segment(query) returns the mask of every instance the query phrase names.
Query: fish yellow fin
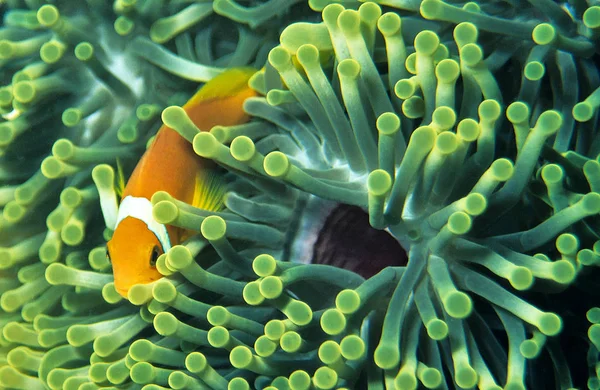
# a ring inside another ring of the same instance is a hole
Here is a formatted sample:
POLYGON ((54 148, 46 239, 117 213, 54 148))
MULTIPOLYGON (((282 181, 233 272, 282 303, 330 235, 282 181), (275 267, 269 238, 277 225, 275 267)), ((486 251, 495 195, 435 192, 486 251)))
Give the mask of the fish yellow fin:
POLYGON ((196 175, 196 188, 193 200, 193 206, 209 211, 220 211, 224 206, 224 197, 226 190, 226 186, 222 174, 213 169, 203 169, 196 175))
POLYGON ((210 80, 184 105, 184 109, 188 107, 194 106, 203 101, 234 96, 238 94, 242 90, 248 87, 248 82, 252 75, 257 72, 257 69, 246 67, 241 68, 234 68, 227 70, 210 80))
POLYGON ((121 162, 119 158, 117 158, 116 161, 117 169, 117 173, 115 187, 115 191, 119 199, 121 199, 125 189, 125 178, 123 168, 121 162))

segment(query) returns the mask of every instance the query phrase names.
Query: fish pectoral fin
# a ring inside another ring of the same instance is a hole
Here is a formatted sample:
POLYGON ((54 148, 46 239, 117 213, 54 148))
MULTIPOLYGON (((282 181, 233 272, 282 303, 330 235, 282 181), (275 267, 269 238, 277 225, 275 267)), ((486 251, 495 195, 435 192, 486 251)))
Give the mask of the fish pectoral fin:
POLYGON ((196 176, 195 190, 193 200, 193 206, 210 211, 220 211, 224 206, 224 196, 226 192, 226 184, 222 174, 215 169, 202 169, 196 176))
POLYGON ((119 158, 117 157, 116 161, 117 169, 117 173, 115 187, 115 191, 119 199, 122 199, 122 195, 123 195, 126 183, 125 181, 125 177, 123 169, 122 164, 119 158))

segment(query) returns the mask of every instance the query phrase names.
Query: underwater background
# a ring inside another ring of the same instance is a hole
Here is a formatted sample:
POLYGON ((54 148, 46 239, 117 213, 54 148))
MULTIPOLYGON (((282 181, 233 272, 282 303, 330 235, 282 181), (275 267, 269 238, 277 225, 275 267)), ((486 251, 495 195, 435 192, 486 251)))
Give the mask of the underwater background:
POLYGON ((171 0, 1 0, 0 43, 0 388, 11 389, 362 389, 600 389, 600 134, 598 130, 600 6, 596 1, 509 0, 499 1, 386 0, 371 2, 315 0, 215 1, 171 0), (101 206, 116 203, 117 161, 129 175, 163 121, 189 141, 198 155, 218 162, 229 184, 222 212, 205 211, 158 191, 151 200, 156 221, 197 231, 198 235, 160 256, 156 267, 165 277, 154 284, 134 286, 125 300, 116 292, 105 246, 112 233, 111 215, 103 215, 101 206), (260 95, 244 102, 251 122, 201 133, 180 107, 204 83, 229 68, 242 66, 260 69, 249 82, 260 95))

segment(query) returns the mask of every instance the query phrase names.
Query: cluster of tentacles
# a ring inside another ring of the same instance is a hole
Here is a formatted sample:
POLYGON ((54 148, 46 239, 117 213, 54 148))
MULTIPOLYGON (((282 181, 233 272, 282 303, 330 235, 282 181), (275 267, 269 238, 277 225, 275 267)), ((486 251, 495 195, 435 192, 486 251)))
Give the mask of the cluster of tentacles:
POLYGON ((417 389, 500 389, 600 387, 600 321, 598 271, 600 264, 600 138, 597 131, 600 82, 596 53, 600 31, 600 7, 577 0, 562 4, 547 0, 454 3, 437 0, 395 0, 370 3, 272 0, 241 5, 231 0, 208 2, 149 0, 84 1, 5 0, 0 41, 0 387, 14 389, 172 388, 177 389, 417 389), (157 267, 165 277, 154 284, 133 286, 126 301, 114 289, 111 265, 105 254, 105 241, 111 236, 99 205, 114 201, 117 158, 129 172, 162 122, 182 134, 199 156, 220 164, 229 184, 223 212, 207 212, 158 191, 151 200, 156 221, 197 231, 197 235, 158 258, 157 267), (226 68, 249 65, 260 69, 249 83, 262 97, 248 99, 244 107, 253 119, 246 124, 201 132, 180 107, 198 86, 226 68))

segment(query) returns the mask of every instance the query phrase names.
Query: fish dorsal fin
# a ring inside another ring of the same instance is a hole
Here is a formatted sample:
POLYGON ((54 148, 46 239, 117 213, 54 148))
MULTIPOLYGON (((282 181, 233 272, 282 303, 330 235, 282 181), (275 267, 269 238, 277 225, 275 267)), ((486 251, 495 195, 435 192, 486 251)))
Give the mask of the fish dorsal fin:
POLYGON ((119 158, 117 158, 116 161, 117 169, 117 173, 115 187, 115 191, 119 199, 122 199, 122 196, 124 192, 126 183, 125 182, 125 178, 124 171, 122 165, 122 164, 119 158))
POLYGON ((209 168, 200 170, 196 177, 196 186, 193 199, 193 206, 209 211, 219 212, 224 206, 224 197, 226 190, 226 186, 223 174, 214 169, 209 168))
POLYGON ((193 106, 202 101, 224 98, 234 96, 246 87, 247 89, 248 82, 252 75, 258 71, 253 68, 245 67, 243 68, 234 68, 227 70, 210 80, 188 101, 184 107, 189 106, 193 106))

